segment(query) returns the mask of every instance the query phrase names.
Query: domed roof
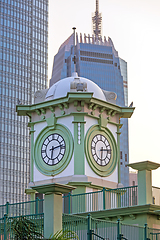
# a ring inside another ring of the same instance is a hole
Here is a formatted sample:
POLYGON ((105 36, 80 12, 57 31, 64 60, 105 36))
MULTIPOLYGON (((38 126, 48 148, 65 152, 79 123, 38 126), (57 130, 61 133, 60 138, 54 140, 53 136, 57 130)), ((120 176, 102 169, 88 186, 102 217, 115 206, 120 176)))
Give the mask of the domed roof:
POLYGON ((106 101, 106 98, 103 90, 96 84, 90 80, 82 77, 78 77, 78 75, 75 71, 72 75, 72 77, 65 78, 57 82, 49 88, 45 97, 45 101, 51 100, 64 97, 68 95, 66 94, 69 92, 93 92, 93 97, 101 100, 106 101))

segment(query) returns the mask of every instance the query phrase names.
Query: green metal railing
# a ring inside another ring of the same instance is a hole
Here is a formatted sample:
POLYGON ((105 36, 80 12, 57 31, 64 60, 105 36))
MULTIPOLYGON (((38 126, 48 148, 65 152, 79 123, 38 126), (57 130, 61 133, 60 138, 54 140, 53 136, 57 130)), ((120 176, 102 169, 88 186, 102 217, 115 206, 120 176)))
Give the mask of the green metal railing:
POLYGON ((147 229, 145 229, 145 227, 131 225, 125 224, 120 223, 120 235, 122 232, 122 236, 126 238, 127 239, 131 240, 146 239, 145 236, 145 231, 147 231, 147 229))
POLYGON ((89 214, 88 217, 88 221, 90 221, 90 224, 88 226, 88 240, 92 239, 92 236, 94 236, 94 239, 106 239, 104 240, 112 239, 116 239, 117 237, 117 223, 109 221, 101 220, 97 219, 93 219, 89 214))
POLYGON ((5 205, 1 205, 0 208, 0 218, 3 218, 5 213, 6 215, 7 213, 8 217, 20 216, 23 215, 27 215, 34 214, 43 213, 43 199, 41 200, 37 198, 35 201, 33 201, 23 202, 10 204, 8 201, 5 205))
MULTIPOLYGON (((25 223, 26 223, 27 220, 29 223, 30 224, 26 227, 26 224, 24 228, 30 228, 32 223, 34 227, 34 234, 32 234, 32 235, 34 238, 35 239, 43 239, 44 231, 44 214, 43 213, 39 214, 36 214, 20 216, 12 217, 8 217, 6 213, 3 218, 0 218, 0 239, 3 240, 13 240, 18 238, 15 235, 17 231, 14 231, 13 223, 15 222, 17 224, 22 219, 24 219, 25 223), (39 236, 37 235, 39 234, 42 236, 39 236), (38 236, 38 238, 36 237, 38 236)), ((22 237, 23 240, 24 238, 23 236, 24 232, 22 231, 20 231, 20 233, 22 237)), ((28 231, 30 235, 32 233, 29 231, 28 231)), ((26 238, 24 239, 29 239, 25 236, 26 238)), ((31 235, 30 236, 29 240, 30 238, 31 240, 31 235)), ((24 227, 23 225, 23 227, 22 230, 24 227)))
POLYGON ((85 240, 87 237, 88 226, 87 223, 87 217, 83 217, 75 216, 67 214, 63 214, 62 217, 62 225, 64 230, 70 230, 75 232, 78 236, 80 240, 84 239, 85 240))
POLYGON ((160 238, 160 230, 148 228, 146 223, 144 227, 125 224, 121 223, 119 219, 117 222, 114 222, 92 218, 90 214, 88 214, 88 217, 83 217, 67 214, 63 214, 63 229, 67 229, 75 232, 78 236, 80 240, 101 240, 99 239, 106 240, 159 240, 160 238))
POLYGON ((158 229, 148 228, 148 238, 151 240, 160 240, 160 229, 158 229))
MULTIPOLYGON (((86 217, 77 216, 69 214, 63 214, 62 219, 63 220, 62 224, 64 230, 70 230, 75 232, 78 236, 80 240, 101 240, 99 239, 106 240, 146 240, 160 240, 160 229, 148 228, 147 224, 143 227, 125 224, 121 223, 119 219, 117 222, 115 222, 97 219, 92 218, 90 214, 86 217)), ((37 213, 28 215, 16 216, 9 216, 10 210, 8 202, 5 206, 5 210, 8 206, 8 214, 4 214, 4 215, 0 220, 0 240, 15 240, 15 234, 13 230, 13 222, 18 221, 23 218, 32 222, 36 227, 43 237, 44 234, 44 213, 37 213)), ((39 204, 38 206, 39 201, 37 200, 29 203, 34 203, 35 208, 34 211, 36 212, 40 211, 39 204)), ((13 204, 15 207, 20 205, 13 204)), ((25 203, 24 204, 25 207, 25 203)))
POLYGON ((110 189, 108 190, 104 188, 100 191, 86 193, 80 194, 73 194, 69 193, 67 196, 63 196, 63 212, 66 213, 72 213, 72 214, 88 212, 117 208, 133 206, 138 205, 138 187, 136 186, 132 186, 130 187, 120 188, 114 189, 110 189))
MULTIPOLYGON (((108 189, 103 188, 103 190, 94 192, 79 194, 73 194, 69 193, 67 196, 63 196, 63 212, 71 214, 70 213, 74 214, 79 213, 96 211, 117 208, 133 206, 138 205, 138 188, 137 186, 133 186, 131 187, 119 188, 115 189, 111 189, 107 190, 108 189)), ((41 200, 37 198, 35 201, 24 202, 20 203, 15 203, 11 204, 8 202, 4 205, 0 205, 0 218, 1 218, 6 214, 11 217, 23 215, 34 214, 43 212, 43 200, 41 200)))

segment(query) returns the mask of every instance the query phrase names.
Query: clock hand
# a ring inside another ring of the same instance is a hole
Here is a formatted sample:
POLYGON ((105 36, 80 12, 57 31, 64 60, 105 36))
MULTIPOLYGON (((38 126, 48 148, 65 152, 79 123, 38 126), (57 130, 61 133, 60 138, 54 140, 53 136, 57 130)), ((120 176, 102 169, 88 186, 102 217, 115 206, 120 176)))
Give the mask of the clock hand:
POLYGON ((51 149, 50 148, 51 154, 51 159, 53 159, 53 155, 54 147, 53 145, 51 149))
POLYGON ((111 149, 105 149, 101 148, 100 151, 111 151, 111 149))
POLYGON ((102 146, 100 150, 101 152, 101 160, 103 156, 103 148, 102 146))
POLYGON ((59 147, 63 147, 65 145, 59 145, 55 147, 53 148, 55 149, 59 147))
POLYGON ((51 149, 50 148, 51 154, 51 159, 53 159, 53 154, 55 149, 60 147, 64 147, 64 145, 59 145, 55 147, 53 145, 51 149))
POLYGON ((102 148, 98 151, 101 151, 101 160, 103 156, 103 151, 107 151, 107 155, 110 154, 111 154, 111 149, 103 149, 103 147, 100 147, 102 148))

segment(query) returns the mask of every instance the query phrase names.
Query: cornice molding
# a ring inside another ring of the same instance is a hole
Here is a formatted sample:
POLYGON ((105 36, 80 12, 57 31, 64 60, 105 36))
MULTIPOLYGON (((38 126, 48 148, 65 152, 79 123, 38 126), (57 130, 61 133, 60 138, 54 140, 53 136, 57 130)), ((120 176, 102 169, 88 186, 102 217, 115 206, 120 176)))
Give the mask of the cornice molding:
POLYGON ((97 99, 92 97, 93 93, 68 93, 66 97, 61 98, 30 105, 18 105, 16 106, 16 110, 19 116, 24 116, 28 115, 33 112, 36 112, 38 115, 45 114, 47 109, 51 109, 49 110, 53 112, 55 111, 55 107, 59 107, 62 111, 64 108, 68 109, 70 103, 74 103, 74 106, 77 106, 77 112, 83 110, 79 108, 83 108, 86 103, 88 105, 88 109, 93 111, 93 112, 98 108, 99 108, 99 112, 100 114, 105 111, 106 111, 108 115, 115 116, 113 115, 118 114, 122 117, 125 118, 130 118, 135 108, 125 107, 121 107, 117 105, 97 99), (79 105, 78 103, 80 103, 80 107, 79 105))

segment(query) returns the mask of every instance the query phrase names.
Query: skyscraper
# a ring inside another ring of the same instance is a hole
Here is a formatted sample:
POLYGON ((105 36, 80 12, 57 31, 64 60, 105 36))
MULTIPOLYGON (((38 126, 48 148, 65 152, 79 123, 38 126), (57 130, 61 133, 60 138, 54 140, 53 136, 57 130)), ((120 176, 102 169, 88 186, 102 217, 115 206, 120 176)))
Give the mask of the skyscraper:
POLYGON ((27 117, 18 117, 15 111, 16 104, 33 104, 34 92, 39 89, 43 89, 47 87, 48 49, 48 0, 1 0, 0 3, 0 57, 0 104, 1 108, 0 113, 0 204, 5 204, 6 201, 13 202, 23 201, 28 198, 24 193, 29 181, 30 173, 30 149, 29 132, 27 129, 28 121, 27 117))
MULTIPOLYGON (((111 39, 106 40, 106 36, 102 40, 101 29, 101 24, 102 18, 99 12, 99 4, 98 0, 96 0, 96 10, 92 18, 93 26, 93 32, 92 36, 84 34, 84 39, 80 33, 80 37, 76 36, 76 44, 74 48, 74 33, 61 45, 57 54, 55 55, 54 60, 52 75, 50 82, 50 86, 55 83, 62 78, 69 77, 74 70, 74 61, 73 63, 74 52, 75 50, 76 56, 76 70, 79 76, 87 78, 93 81, 97 84, 103 89, 109 91, 115 92, 117 95, 117 104, 121 106, 128 106, 128 95, 127 72, 127 64, 124 60, 119 57, 117 52, 111 39)), ((129 186, 129 168, 125 165, 129 162, 128 149, 128 119, 124 119, 120 121, 123 125, 120 143, 120 153, 121 175, 121 181, 125 186, 129 186)))

